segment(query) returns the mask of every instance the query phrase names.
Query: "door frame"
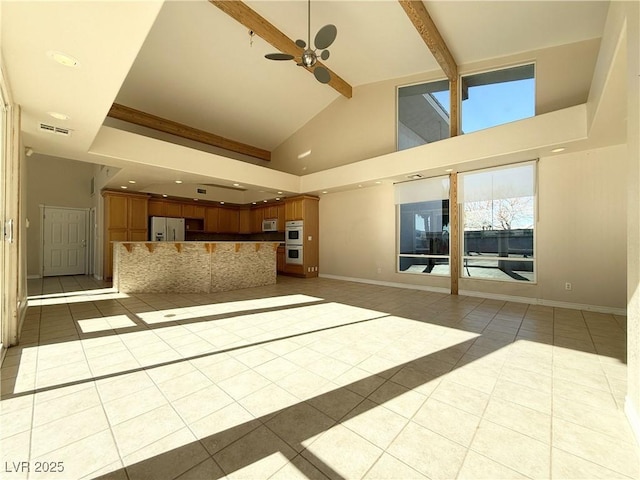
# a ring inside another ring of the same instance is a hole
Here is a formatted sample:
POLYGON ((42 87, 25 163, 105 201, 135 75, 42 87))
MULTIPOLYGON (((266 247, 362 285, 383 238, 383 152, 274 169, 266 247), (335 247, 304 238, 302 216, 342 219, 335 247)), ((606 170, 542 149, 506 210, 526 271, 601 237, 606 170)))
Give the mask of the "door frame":
POLYGON ((84 254, 85 259, 84 275, 89 275, 92 268, 89 264, 91 246, 93 245, 93 233, 90 224, 91 217, 90 212, 93 209, 89 208, 69 207, 41 204, 39 205, 40 211, 39 217, 40 225, 40 244, 39 267, 38 269, 40 278, 44 278, 44 245, 45 237, 44 233, 45 225, 45 214, 47 208, 54 209, 81 211, 85 212, 85 236, 86 246, 84 254))

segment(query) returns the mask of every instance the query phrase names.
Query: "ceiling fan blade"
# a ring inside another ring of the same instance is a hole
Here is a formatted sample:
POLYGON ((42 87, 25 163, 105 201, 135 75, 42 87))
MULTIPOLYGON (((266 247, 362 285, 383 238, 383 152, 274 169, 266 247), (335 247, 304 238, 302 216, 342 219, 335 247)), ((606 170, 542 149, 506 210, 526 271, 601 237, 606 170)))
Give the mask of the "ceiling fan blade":
POLYGON ((293 60, 294 56, 289 54, 283 53, 271 53, 265 55, 265 58, 272 60, 282 61, 285 60, 293 60))
POLYGON ((323 60, 327 60, 329 58, 330 54, 329 50, 323 50, 321 53, 320 58, 323 60))
POLYGON ((306 47, 306 42, 304 40, 300 39, 299 39, 295 41, 295 44, 299 47, 305 49, 306 47))
POLYGON ((316 79, 321 83, 325 84, 330 82, 331 78, 329 71, 325 68, 321 66, 319 66, 315 68, 313 72, 316 79))
POLYGON ((329 24, 322 27, 318 32, 315 37, 314 41, 316 49, 323 50, 329 47, 335 40, 337 33, 337 29, 333 24, 329 24))

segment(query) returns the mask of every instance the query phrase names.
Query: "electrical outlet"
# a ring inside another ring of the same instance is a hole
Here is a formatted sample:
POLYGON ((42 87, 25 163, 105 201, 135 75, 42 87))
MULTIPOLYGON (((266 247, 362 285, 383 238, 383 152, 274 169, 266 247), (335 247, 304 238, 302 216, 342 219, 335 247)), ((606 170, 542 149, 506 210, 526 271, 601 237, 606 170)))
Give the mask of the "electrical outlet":
POLYGON ((565 285, 565 290, 570 291, 572 290, 572 284, 570 282, 566 282, 565 285))

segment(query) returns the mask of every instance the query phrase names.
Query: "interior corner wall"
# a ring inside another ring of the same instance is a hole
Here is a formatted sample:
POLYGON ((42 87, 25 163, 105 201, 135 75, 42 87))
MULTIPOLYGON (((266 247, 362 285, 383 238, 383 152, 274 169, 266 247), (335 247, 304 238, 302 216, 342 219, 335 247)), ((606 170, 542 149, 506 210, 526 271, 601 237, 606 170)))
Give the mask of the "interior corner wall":
MULTIPOLYGON (((624 16, 625 20, 627 48, 627 161, 626 178, 628 215, 627 216, 627 269, 628 273, 627 290, 627 392, 625 410, 637 440, 640 445, 640 4, 636 1, 631 2, 612 2, 610 15, 618 14, 624 16)), ((621 178, 621 187, 626 184, 621 178)))
POLYGON ((31 157, 27 157, 26 213, 29 220, 29 227, 27 231, 27 276, 41 276, 40 265, 42 255, 40 205, 76 208, 91 208, 94 202, 90 190, 91 180, 94 170, 94 165, 89 163, 41 155, 34 153, 31 157))
MULTIPOLYGON (((532 302, 545 301, 604 309, 621 310, 625 308, 626 256, 626 223, 625 192, 620 189, 620 172, 625 170, 626 146, 622 145, 576 153, 543 158, 539 161, 539 219, 536 232, 537 283, 488 281, 460 278, 460 291, 526 298, 532 302), (573 290, 567 291, 564 286, 567 281, 573 283, 573 290)), ((399 283, 422 287, 449 288, 449 277, 396 273, 396 216, 393 184, 384 185, 323 195, 320 202, 320 270, 323 275, 360 279, 364 281, 399 283)))

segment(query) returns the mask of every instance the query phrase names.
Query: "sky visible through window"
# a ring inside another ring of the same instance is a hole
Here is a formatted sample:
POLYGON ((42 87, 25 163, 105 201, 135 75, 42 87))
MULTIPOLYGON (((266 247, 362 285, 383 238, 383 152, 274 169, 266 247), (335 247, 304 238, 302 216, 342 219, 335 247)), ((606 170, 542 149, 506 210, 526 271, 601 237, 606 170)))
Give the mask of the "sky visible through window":
MULTIPOLYGON (((469 97, 462 102, 461 118, 462 122, 462 133, 469 133, 518 120, 535 116, 535 83, 534 78, 514 81, 497 83, 473 87, 469 88, 469 97)), ((450 98, 449 91, 440 91, 432 94, 449 114, 450 108, 450 98)))

